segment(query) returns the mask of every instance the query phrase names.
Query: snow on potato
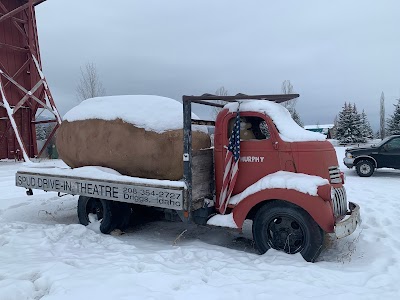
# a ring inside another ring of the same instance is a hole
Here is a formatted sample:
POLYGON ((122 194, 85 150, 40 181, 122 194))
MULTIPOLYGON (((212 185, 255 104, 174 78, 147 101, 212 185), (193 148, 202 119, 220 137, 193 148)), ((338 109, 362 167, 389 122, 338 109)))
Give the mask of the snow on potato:
MULTIPOLYGON (((92 165, 111 168, 125 175, 149 178, 175 180, 181 179, 183 175, 183 166, 182 157, 183 153, 182 104, 172 99, 156 96, 116 96, 87 99, 66 114, 57 134, 57 147, 60 156, 66 164, 73 168, 92 165)), ((195 126, 192 136, 193 142, 193 151, 210 147, 210 138, 204 126, 195 126)), ((198 118, 193 114, 192 118, 198 118)))

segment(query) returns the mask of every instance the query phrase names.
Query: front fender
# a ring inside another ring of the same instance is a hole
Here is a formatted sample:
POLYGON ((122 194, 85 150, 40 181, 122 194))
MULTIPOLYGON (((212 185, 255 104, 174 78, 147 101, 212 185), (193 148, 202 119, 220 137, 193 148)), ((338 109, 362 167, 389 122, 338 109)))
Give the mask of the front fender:
POLYGON ((302 208, 310 214, 310 215, 325 232, 334 232, 335 219, 330 201, 325 201, 320 197, 302 193, 298 191, 290 189, 269 189, 267 190, 263 190, 251 195, 244 199, 233 208, 233 218, 238 228, 242 228, 244 222, 251 209, 261 202, 266 202, 273 200, 281 200, 289 202, 302 208))
POLYGON ((376 168, 378 167, 378 163, 376 159, 374 157, 367 155, 361 155, 354 158, 354 165, 356 165, 359 161, 364 159, 373 161, 375 165, 375 169, 376 168))

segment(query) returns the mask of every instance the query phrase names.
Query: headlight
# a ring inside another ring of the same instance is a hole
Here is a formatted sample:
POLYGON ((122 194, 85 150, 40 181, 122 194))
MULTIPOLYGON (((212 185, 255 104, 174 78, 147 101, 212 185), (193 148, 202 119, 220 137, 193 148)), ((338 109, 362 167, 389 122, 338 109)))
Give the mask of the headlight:
POLYGON ((353 156, 350 152, 346 152, 346 157, 349 158, 353 158, 353 156))

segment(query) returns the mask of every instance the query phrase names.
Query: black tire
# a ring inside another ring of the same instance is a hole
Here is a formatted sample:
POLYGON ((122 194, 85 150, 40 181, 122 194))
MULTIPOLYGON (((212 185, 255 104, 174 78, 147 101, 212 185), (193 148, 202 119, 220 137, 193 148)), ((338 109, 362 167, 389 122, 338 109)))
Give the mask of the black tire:
POLYGON ((324 238, 324 232, 306 211, 301 208, 291 204, 280 201, 273 203, 267 204, 261 207, 256 214, 254 219, 252 228, 255 245, 260 254, 264 254, 267 250, 271 248, 285 252, 289 254, 294 254, 300 252, 304 259, 309 262, 314 262, 321 252, 324 238))
POLYGON ((116 212, 117 228, 123 231, 127 229, 128 228, 130 224, 130 220, 132 212, 131 204, 122 202, 115 202, 116 212))
POLYGON ((108 234, 118 226, 117 219, 115 216, 117 210, 113 201, 106 200, 83 196, 80 196, 78 202, 78 206, 77 210, 78 214, 78 219, 82 225, 87 226, 90 222, 89 218, 89 214, 96 214, 98 220, 101 220, 100 231, 105 234, 108 234))
POLYGON ((356 170, 357 174, 361 177, 369 177, 374 173, 375 167, 374 163, 372 161, 368 160, 360 160, 356 165, 356 170))

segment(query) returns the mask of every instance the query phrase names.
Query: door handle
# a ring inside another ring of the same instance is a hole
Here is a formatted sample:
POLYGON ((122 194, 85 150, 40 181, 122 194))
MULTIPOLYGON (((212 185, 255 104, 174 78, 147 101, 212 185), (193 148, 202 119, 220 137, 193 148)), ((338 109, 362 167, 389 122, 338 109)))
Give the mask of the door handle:
POLYGON ((277 141, 273 143, 273 147, 276 151, 279 147, 279 144, 277 141))

